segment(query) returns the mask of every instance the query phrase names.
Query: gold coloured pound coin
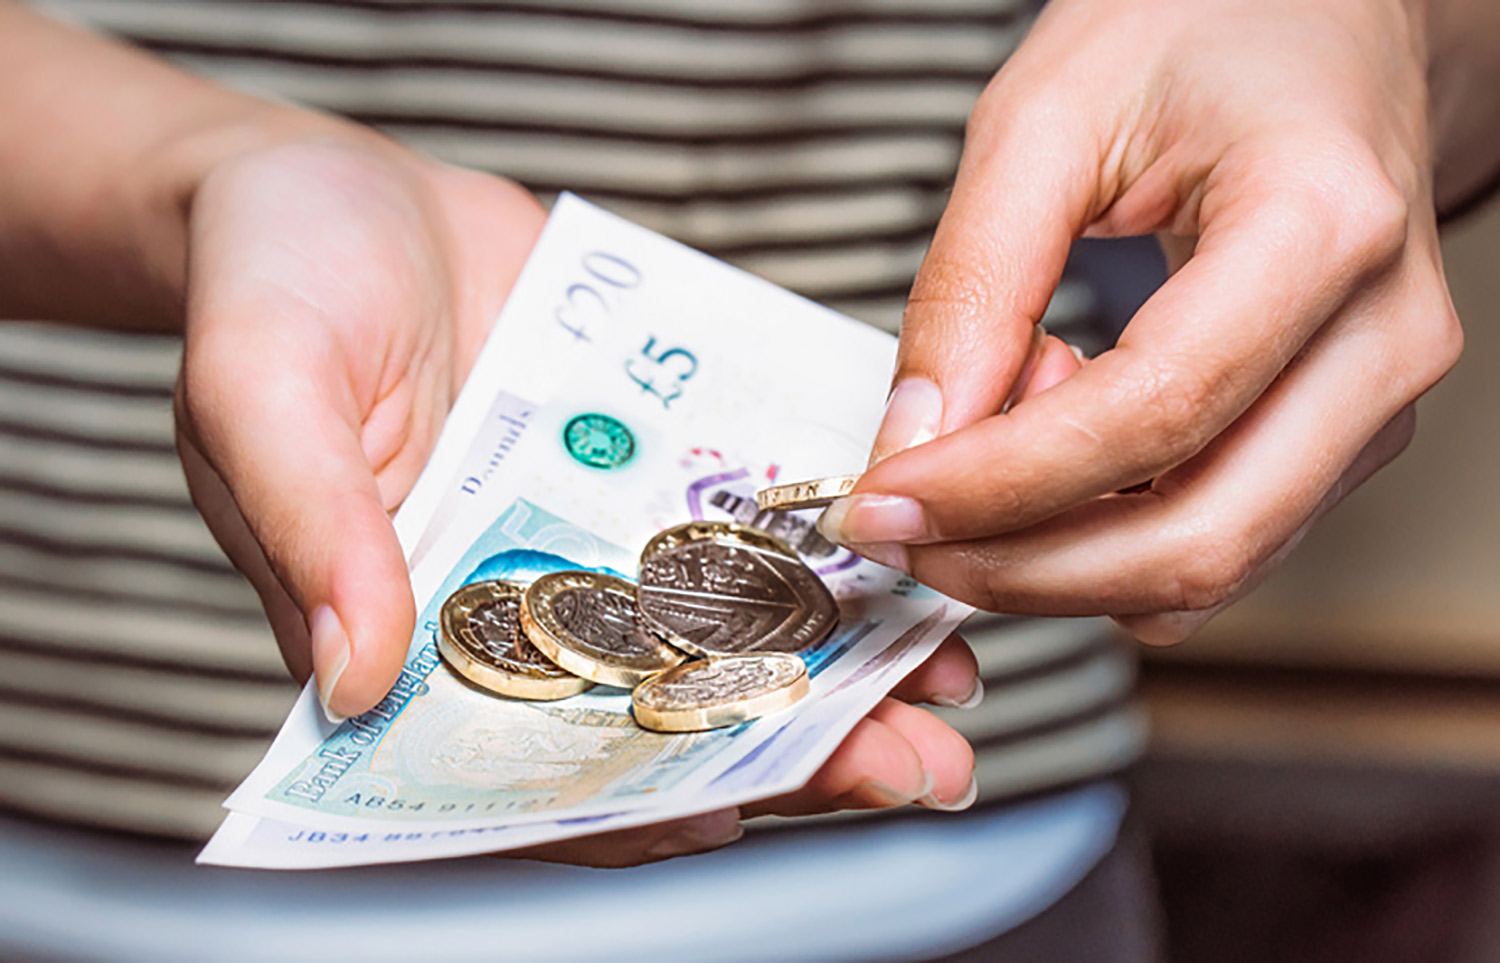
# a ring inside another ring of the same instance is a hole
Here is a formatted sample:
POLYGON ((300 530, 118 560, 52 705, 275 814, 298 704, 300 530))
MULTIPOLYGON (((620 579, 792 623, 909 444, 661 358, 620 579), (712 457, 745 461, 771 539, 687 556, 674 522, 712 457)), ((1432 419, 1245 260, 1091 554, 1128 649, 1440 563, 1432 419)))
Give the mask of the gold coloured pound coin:
POLYGON ((642 727, 663 732, 690 732, 712 729, 748 721, 793 705, 809 692, 809 678, 801 658, 780 653, 759 653, 750 655, 720 657, 686 663, 639 684, 632 694, 634 716, 642 727))
POLYGON ((774 486, 758 491, 755 496, 758 508, 763 511, 787 511, 826 507, 835 500, 848 494, 859 479, 860 475, 841 475, 774 486))
POLYGON ((685 656, 668 642, 668 634, 642 620, 637 604, 635 586, 625 580, 594 572, 570 571, 549 574, 536 580, 525 592, 520 612, 521 624, 529 640, 554 663, 577 675, 603 684, 631 688, 653 675, 684 662, 685 656))
POLYGON ((528 700, 558 700, 586 691, 594 683, 561 669, 529 643, 520 625, 520 607, 525 587, 507 581, 485 581, 463 586, 447 599, 441 610, 437 646, 440 655, 455 672, 482 688, 498 694, 528 700))
POLYGON ((738 655, 754 652, 799 652, 825 639, 838 622, 838 606, 828 589, 783 541, 763 532, 737 524, 699 521, 668 529, 649 541, 642 555, 637 593, 641 614, 675 638, 674 644, 700 656, 738 655))

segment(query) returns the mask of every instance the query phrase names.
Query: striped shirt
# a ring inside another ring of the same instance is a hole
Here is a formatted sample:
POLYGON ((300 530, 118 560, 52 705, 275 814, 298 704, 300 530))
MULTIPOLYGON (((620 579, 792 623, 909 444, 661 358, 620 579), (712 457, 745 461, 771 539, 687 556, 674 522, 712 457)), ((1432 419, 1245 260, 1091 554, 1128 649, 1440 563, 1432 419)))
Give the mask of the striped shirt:
MULTIPOLYGON (((1019 0, 210 0, 51 0, 44 9, 125 38, 228 85, 341 113, 445 160, 513 178, 547 198, 566 189, 858 318, 892 330, 951 183, 972 101, 1027 28, 1029 7, 1019 0)), ((295 695, 252 591, 224 558, 190 505, 172 446, 171 391, 181 349, 178 340, 16 322, 0 324, 0 807, 56 819, 171 836, 202 837, 218 823, 221 799, 257 762, 295 695)), ((984 799, 1031 793, 1119 769, 1140 751, 1144 729, 1128 701, 1133 664, 1100 623, 986 617, 969 624, 989 694, 981 709, 946 714, 975 744, 984 799)), ((1095 344, 1087 289, 1065 281, 1048 321, 1064 337, 1095 344)))

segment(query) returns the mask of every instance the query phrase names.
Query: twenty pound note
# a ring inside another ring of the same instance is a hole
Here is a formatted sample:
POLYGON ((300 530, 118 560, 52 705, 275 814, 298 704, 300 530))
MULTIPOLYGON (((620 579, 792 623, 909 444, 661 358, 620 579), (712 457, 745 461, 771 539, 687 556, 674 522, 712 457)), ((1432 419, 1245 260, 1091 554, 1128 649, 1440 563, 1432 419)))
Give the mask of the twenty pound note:
POLYGON ((970 609, 824 540, 805 515, 758 512, 753 492, 776 481, 860 470, 878 423, 894 355, 894 339, 566 195, 562 197, 445 425, 432 459, 397 517, 420 615, 402 672, 389 694, 367 713, 335 725, 322 718, 312 686, 306 688, 264 760, 226 803, 232 812, 199 860, 228 866, 303 868, 447 857, 519 847, 705 812, 792 791, 812 775, 859 719, 942 641, 970 609), (655 733, 634 724, 629 691, 603 686, 554 702, 527 702, 488 694, 454 674, 436 652, 439 610, 450 593, 471 582, 499 578, 525 582, 559 570, 587 570, 635 579, 640 549, 660 530, 691 520, 736 521, 771 531, 796 550, 838 600, 840 624, 826 639, 802 653, 811 680, 809 696, 789 709, 738 725, 696 733, 655 733))

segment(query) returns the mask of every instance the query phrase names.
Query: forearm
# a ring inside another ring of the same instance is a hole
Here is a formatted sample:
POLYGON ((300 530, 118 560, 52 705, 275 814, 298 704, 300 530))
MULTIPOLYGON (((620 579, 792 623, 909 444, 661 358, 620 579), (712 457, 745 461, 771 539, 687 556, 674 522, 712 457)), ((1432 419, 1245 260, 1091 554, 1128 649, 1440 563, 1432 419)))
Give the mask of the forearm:
POLYGON ((1432 0, 1429 8, 1431 64, 1429 71, 1432 103, 1432 135, 1435 152, 1434 187, 1438 210, 1448 212, 1485 189, 1500 175, 1500 5, 1490 0, 1432 0))
POLYGON ((188 219, 194 189, 209 170, 230 155, 288 139, 349 130, 341 121, 234 92, 194 77, 126 46, 57 23, 8 0, 0 0, 0 318, 43 318, 142 328, 170 329, 181 323, 188 219))

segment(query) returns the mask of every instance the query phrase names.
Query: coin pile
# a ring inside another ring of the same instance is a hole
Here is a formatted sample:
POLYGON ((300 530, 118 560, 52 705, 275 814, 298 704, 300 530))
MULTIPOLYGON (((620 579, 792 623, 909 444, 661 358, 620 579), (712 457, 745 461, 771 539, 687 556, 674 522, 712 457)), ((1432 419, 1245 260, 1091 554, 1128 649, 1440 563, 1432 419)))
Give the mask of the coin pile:
POLYGON ((809 691, 807 668, 797 654, 825 639, 837 624, 837 606, 829 590, 785 542, 763 531, 734 523, 696 521, 674 527, 654 536, 642 552, 637 583, 595 571, 561 571, 544 575, 527 586, 507 581, 482 581, 463 586, 447 599, 441 611, 437 650, 456 673, 491 693, 526 700, 554 700, 576 695, 597 684, 631 689, 634 718, 642 727, 665 732, 700 731, 744 722, 792 705, 809 691))

